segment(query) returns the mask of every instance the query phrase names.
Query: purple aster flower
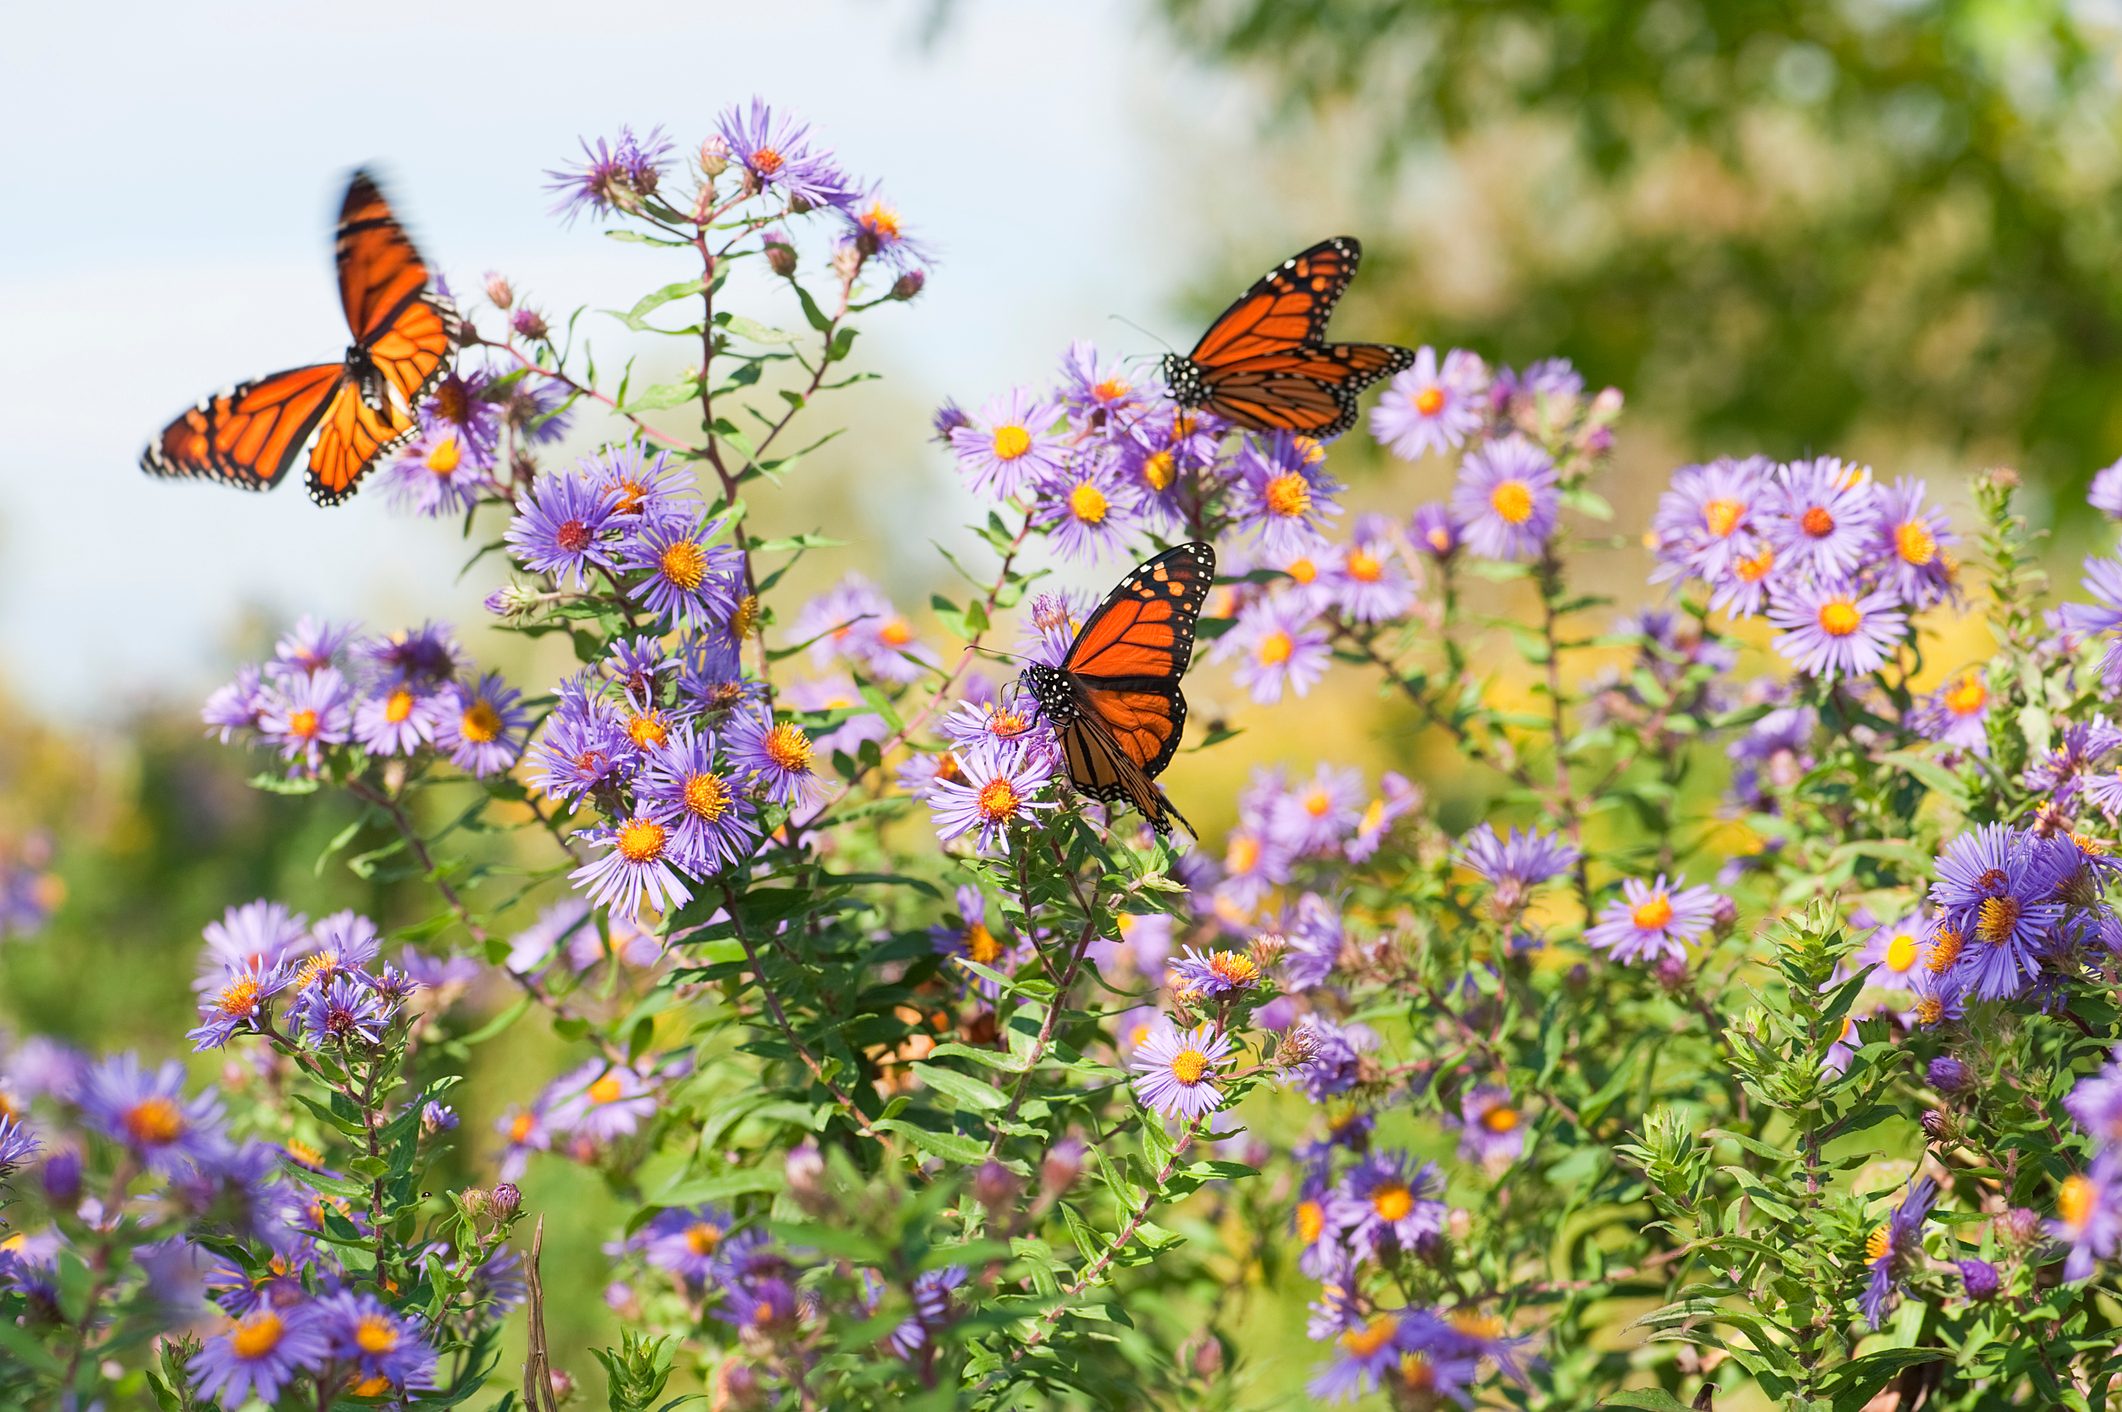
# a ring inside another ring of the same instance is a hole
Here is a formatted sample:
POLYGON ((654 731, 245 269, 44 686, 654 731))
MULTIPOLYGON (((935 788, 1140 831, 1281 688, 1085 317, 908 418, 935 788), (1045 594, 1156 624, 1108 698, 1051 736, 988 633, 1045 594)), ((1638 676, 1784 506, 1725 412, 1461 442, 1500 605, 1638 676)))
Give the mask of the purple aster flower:
POLYGON ((201 719, 220 742, 227 745, 238 733, 256 731, 267 703, 268 690, 263 683, 260 669, 256 665, 246 664, 239 668, 235 680, 216 689, 208 698, 201 711, 201 719))
POLYGON ((2122 1145, 2122 1051, 2118 1051, 2097 1073, 2079 1081, 2064 1101, 2067 1110, 2082 1129, 2104 1147, 2122 1145))
MULTIPOLYGON (((929 933, 931 946, 940 955, 964 958, 972 963, 1006 974, 1013 971, 1016 963, 1030 955, 1030 947, 1021 943, 1014 945, 996 934, 985 922, 986 902, 978 887, 960 886, 956 891, 956 925, 946 923, 930 926, 929 933)), ((974 987, 991 1000, 999 995, 1001 986, 975 973, 970 976, 974 987)))
POLYGON ((1461 1136, 1458 1150, 1461 1157, 1469 1161, 1502 1165, 1516 1160, 1524 1153, 1525 1137, 1522 1114, 1512 1103, 1507 1089, 1491 1085, 1479 1085, 1469 1090, 1462 1099, 1458 1120, 1461 1136))
POLYGON ((600 1147, 632 1134, 656 1114, 661 1101, 657 1088, 631 1067, 609 1065, 604 1060, 592 1060, 554 1082, 548 1091, 550 1120, 556 1128, 577 1134, 600 1147))
POLYGON ((1880 568, 1880 584, 1916 611, 1946 599, 1953 589, 1954 562, 1951 551, 1957 539, 1943 510, 1922 508, 1926 487, 1919 479, 1903 478, 1876 496, 1878 511, 1874 541, 1865 558, 1880 568))
POLYGON ((433 1374, 437 1356, 416 1317, 397 1313, 372 1294, 343 1291, 318 1299, 315 1313, 332 1358, 353 1368, 359 1388, 373 1382, 377 1393, 393 1390, 424 1389, 434 1386, 433 1374))
POLYGON ((358 1044, 381 1046, 385 1027, 390 1021, 395 1007, 387 1004, 364 977, 341 973, 332 976, 328 983, 307 989, 296 1006, 295 1017, 309 1041, 319 1047, 358 1044))
POLYGON ((456 432, 444 427, 423 430, 394 457, 381 476, 382 489, 394 509, 427 518, 443 518, 466 512, 477 506, 482 491, 494 486, 489 467, 456 432))
POLYGON ((578 464, 577 471, 591 486, 612 493, 611 526, 624 529, 649 521, 675 520, 685 525, 696 524, 704 514, 694 475, 661 450, 645 461, 638 445, 606 448, 578 464))
POLYGON ((715 760, 715 738, 711 732, 695 733, 690 726, 681 725, 664 744, 649 751, 636 785, 636 798, 647 808, 660 808, 664 821, 672 827, 669 853, 688 873, 704 877, 748 858, 760 837, 752 806, 732 772, 715 760))
POLYGON ((284 963, 267 966, 254 962, 226 976, 218 986, 202 995, 199 1002, 201 1024, 187 1033, 195 1052, 225 1046, 237 1031, 259 1031, 271 999, 292 981, 292 972, 284 963))
POLYGON ((990 742, 1015 742, 1036 728, 1037 718, 1026 708, 1024 696, 1015 696, 1007 701, 963 701, 946 716, 940 726, 943 735, 956 746, 971 747, 990 742))
POLYGON ((1259 966, 1244 952, 1219 949, 1204 951, 1188 946, 1180 959, 1171 965, 1171 977, 1174 990, 1181 995, 1196 999, 1214 999, 1256 989, 1260 980, 1259 966))
POLYGON ((1395 622, 1405 618, 1415 605, 1414 585, 1400 557, 1391 521, 1380 515, 1363 515, 1356 521, 1350 543, 1323 576, 1326 595, 1350 621, 1369 623, 1395 622))
POLYGON ((1025 741, 995 741, 956 752, 961 780, 937 779, 930 788, 929 801, 938 839, 947 843, 971 832, 977 852, 1008 851, 1011 825, 1031 822, 1036 811, 1057 808, 1057 801, 1037 798, 1054 777, 1054 763, 1048 751, 1027 749, 1025 741))
POLYGON ((2021 779, 2029 790, 2048 797, 2057 807, 2068 807, 2083 787, 2087 772, 2099 765, 2122 744, 2122 731, 2102 715, 2074 722, 2064 727, 2061 741, 2045 756, 2029 764, 2021 779))
POLYGON ((847 240, 863 258, 880 258, 895 271, 905 273, 930 262, 932 257, 919 241, 906 233, 901 212, 882 195, 881 184, 873 184, 868 190, 851 198, 840 212, 847 224, 847 240))
POLYGON ((1278 432, 1264 439, 1247 438, 1234 464, 1234 479, 1230 489, 1230 510, 1261 552, 1276 558, 1286 558, 1309 551, 1320 543, 1329 521, 1342 513, 1334 498, 1342 486, 1325 471, 1325 446, 1313 439, 1278 432))
POLYGON ((1757 532, 1769 486, 1770 462, 1758 456, 1736 461, 1725 457, 1706 465, 1685 466, 1675 472, 1671 488, 1663 494, 1652 522, 1658 564, 1651 581, 1663 582, 1692 575, 1713 582, 1729 573, 1735 553, 1757 532))
POLYGON ((1942 1094, 1951 1095, 1966 1091, 1973 1086, 1975 1079, 1974 1071, 1963 1061, 1949 1054, 1934 1057, 1926 1067, 1925 1077, 1930 1086, 1942 1094))
POLYGON ((1354 1088, 1363 1078, 1363 1054, 1378 1043, 1377 1034, 1365 1025, 1356 1022, 1343 1026, 1314 1013, 1300 1027, 1309 1040, 1312 1056, 1295 1074, 1299 1087, 1314 1102, 1320 1102, 1354 1088))
POLYGON ((1492 386, 1492 402, 1501 410, 1510 411, 1512 402, 1531 399, 1572 400, 1583 396, 1585 384, 1581 375, 1565 357, 1551 357, 1535 361, 1521 373, 1505 367, 1497 373, 1492 386))
POLYGON ((1954 1262, 1962 1278, 1964 1295, 1972 1302, 1982 1302, 1994 1298, 2002 1284, 2000 1273, 1995 1266, 1981 1259, 1961 1259, 1954 1262))
POLYGON ((294 983, 296 990, 307 990, 337 975, 359 971, 374 961, 380 950, 380 936, 373 921, 348 909, 320 919, 311 930, 311 941, 307 952, 296 965, 294 983))
POLYGON ((1217 900, 1242 913, 1248 913, 1275 887, 1289 880, 1294 856, 1288 844, 1259 825, 1243 825, 1226 836, 1223 878, 1215 884, 1217 900))
POLYGON ((198 1395, 234 1408, 253 1398, 270 1405, 297 1375, 321 1370, 327 1356, 327 1341, 312 1306, 298 1303, 286 1306, 266 1305, 231 1321, 225 1330, 207 1339, 188 1365, 198 1395))
POLYGON ((1523 908, 1535 888, 1567 873, 1577 863, 1578 849, 1552 834, 1512 828, 1507 837, 1499 836, 1492 825, 1484 823, 1469 831, 1460 842, 1459 862, 1491 884, 1493 905, 1499 914, 1514 914, 1523 908))
POLYGON ((439 721, 435 733, 435 742, 456 767, 477 778, 502 772, 513 764, 523 750, 523 733, 529 725, 529 712, 520 705, 521 692, 508 686, 497 673, 488 673, 474 686, 452 686, 438 707, 439 721))
POLYGON ((489 391, 489 396, 499 409, 502 420, 522 441, 532 445, 549 445, 563 438, 571 424, 570 404, 574 394, 559 380, 526 372, 498 380, 489 391))
POLYGON ((2122 460, 2118 460, 2095 474, 2089 487, 2088 504, 2113 518, 2122 518, 2122 460))
POLYGON ((1924 964, 1909 974, 1909 988, 1915 1000, 1907 1014, 1908 1022, 1916 1028, 1935 1029, 1944 1024, 1957 1022, 1964 1017, 1966 993, 1965 978, 1953 968, 1953 961, 1960 955, 1963 945, 1959 933, 1933 925, 1933 939, 1924 964))
POLYGON ((613 573, 617 567, 604 536, 616 505, 615 491, 608 485, 593 483, 570 473, 548 472, 539 476, 520 501, 504 537, 514 558, 529 571, 550 575, 557 584, 586 588, 593 568, 613 573))
POLYGON ((748 110, 735 104, 722 112, 717 121, 718 134, 727 145, 731 159, 744 169, 751 189, 774 191, 810 206, 846 207, 854 198, 853 187, 826 150, 813 148, 809 126, 784 113, 777 117, 763 100, 754 96, 748 110))
POLYGON ((1908 716, 1908 727, 1931 741, 1984 758, 1989 754, 1987 726, 1991 696, 1980 668, 1969 668, 1951 678, 1911 709, 1908 716))
POLYGON ((40 1139, 12 1115, 0 1115, 0 1179, 27 1164, 41 1147, 40 1139))
POLYGON ((1320 763, 1310 781, 1287 792, 1276 801, 1269 817, 1273 832, 1298 856, 1339 850, 1361 821, 1368 796, 1359 770, 1320 763))
POLYGON ((815 745, 809 735, 792 721, 767 722, 745 711, 732 717, 724 741, 726 762, 735 770, 749 777, 768 799, 794 809, 818 802, 827 786, 814 768, 815 745))
POLYGON ((456 437, 465 455, 491 468, 500 443, 501 410, 490 395, 493 379, 485 370, 452 368, 437 380, 417 409, 417 419, 422 432, 433 435, 447 434, 456 437))
POLYGON ((632 765, 638 753, 621 717, 609 701, 580 692, 563 690, 559 704, 548 718, 531 753, 530 784, 550 797, 576 804, 587 793, 606 784, 632 765))
POLYGON ((1338 962, 1345 942, 1340 909, 1316 893, 1306 892, 1299 896, 1295 908, 1282 921, 1288 948, 1282 962, 1282 973, 1289 990, 1299 992, 1324 984, 1338 962))
POLYGON ((2090 1277, 2097 1261, 2112 1259, 2122 1240, 2122 1157, 2115 1149, 2100 1151, 2086 1172, 2065 1178, 2058 1192, 2056 1217, 2045 1223, 2046 1232, 2070 1246, 2063 1270, 2065 1280, 2076 1282, 2090 1277))
POLYGON ((297 768, 315 769, 321 762, 324 747, 349 741, 352 726, 351 689, 338 669, 326 667, 309 674, 281 678, 268 687, 258 726, 261 737, 297 768))
POLYGON ((585 832, 582 836, 609 851, 570 873, 570 881, 585 891, 593 903, 609 908, 614 914, 632 917, 649 910, 670 913, 691 900, 693 894, 676 865, 675 824, 640 811, 604 828, 585 832))
POLYGON ((522 1176, 532 1152, 550 1150, 552 1134, 546 1122, 546 1106, 542 1100, 529 1108, 519 1107, 506 1110, 496 1122, 495 1130, 504 1136, 505 1146, 497 1165, 498 1175, 505 1181, 514 1181, 522 1176))
POLYGON ((1217 641, 1217 656, 1239 656, 1233 679, 1260 705, 1280 702, 1286 689, 1303 698, 1324 677, 1332 656, 1329 633, 1317 623, 1317 615, 1282 596, 1260 598, 1240 609, 1235 629, 1217 641))
POLYGON ((1130 1060, 1136 1094, 1143 1105, 1168 1119, 1176 1115, 1194 1122, 1223 1106, 1223 1095, 1217 1084, 1221 1061, 1233 1051, 1235 1041, 1205 1024, 1181 1032, 1168 1020, 1163 1020, 1152 1035, 1135 1050, 1130 1060))
POLYGON ((354 649, 359 678, 373 690, 403 686, 422 694, 448 683, 469 667, 469 660, 447 625, 429 622, 415 629, 401 629, 359 640, 354 649))
POLYGON ((1134 408, 1141 401, 1141 394, 1123 364, 1103 362, 1094 344, 1080 339, 1072 342, 1063 356, 1061 394, 1063 404, 1070 412, 1109 423, 1134 408))
POLYGON ((1531 442, 1516 434, 1478 447, 1464 458, 1451 501, 1451 513, 1461 526, 1465 542, 1473 552, 1489 559, 1517 561, 1538 557, 1557 526, 1559 514, 1557 479, 1551 459, 1531 442))
POLYGON ((276 901, 261 899, 226 910, 220 920, 208 924, 202 931, 205 941, 194 989, 201 992, 219 988, 228 973, 247 969, 269 969, 293 960, 310 949, 308 917, 294 913, 276 901))
POLYGON ((1462 531, 1450 508, 1442 502, 1427 502, 1415 508, 1410 523, 1411 538, 1422 550, 1440 561, 1451 559, 1461 545, 1462 531))
POLYGON ((1650 885, 1633 878, 1623 880, 1623 897, 1611 900, 1601 909, 1598 922, 1585 933, 1586 944, 1609 953, 1613 960, 1628 964, 1665 957, 1685 959, 1687 945, 1706 933, 1713 919, 1717 895, 1706 885, 1673 889, 1661 873, 1650 885))
POLYGON ((644 198, 654 195, 674 147, 658 126, 641 138, 623 125, 616 141, 581 139, 584 159, 568 167, 548 171, 548 188, 562 197, 552 211, 570 223, 584 211, 603 216, 615 211, 640 212, 644 198))
POLYGON ((1397 772, 1387 771, 1380 777, 1379 792, 1371 798, 1358 822, 1355 833, 1344 847, 1345 855, 1351 863, 1361 863, 1374 856, 1397 820, 1420 807, 1424 797, 1421 789, 1397 772))
POLYGON ((291 630, 276 641, 273 662, 276 667, 287 669, 274 675, 294 673, 309 675, 328 668, 341 668, 348 650, 359 637, 358 625, 351 623, 335 623, 304 614, 291 630))
POLYGON ((1057 404, 1037 398, 1029 389, 1017 388, 988 401, 968 424, 950 431, 950 441, 960 469, 972 489, 1003 500, 1012 499, 1038 483, 1062 474, 1069 452, 1067 439, 1054 428, 1060 412, 1057 404))
POLYGON ((1909 1268, 1920 1256, 1922 1227, 1936 1198, 1937 1185, 1926 1176, 1912 1182, 1888 1222, 1875 1230, 1866 1243, 1870 1277, 1865 1291, 1859 1304, 1872 1330, 1880 1329, 1895 1304, 1909 1268))
POLYGON ((743 556, 731 546, 707 543, 723 526, 720 520, 691 523, 671 517, 656 519, 644 517, 619 542, 619 559, 623 568, 646 576, 628 590, 628 596, 643 603, 671 628, 727 621, 735 609, 743 556))
POLYGON ((1098 604, 1093 594, 1063 590, 1036 594, 1031 599, 1022 637, 1027 654, 1042 665, 1058 667, 1065 659, 1082 624, 1098 604))
POLYGON ((1841 579, 1858 571, 1872 550, 1880 512, 1877 493, 1869 470, 1830 456, 1779 465, 1772 476, 1769 496, 1763 510, 1765 534, 1782 561, 1792 569, 1826 579, 1841 579))
POLYGON ((1856 967, 1872 969, 1872 982, 1887 988, 1906 989, 1912 984, 1912 978, 1924 959, 1924 939, 1929 931, 1929 921, 1920 907, 1905 917, 1875 929, 1855 959, 1856 967))
POLYGON ((1409 1406, 1438 1407, 1448 1402, 1465 1403, 1476 1372, 1474 1360, 1446 1351, 1441 1340, 1442 1324, 1427 1310, 1376 1310, 1367 1318, 1350 1315, 1344 1324, 1321 1327, 1313 1336, 1333 1339, 1335 1356, 1306 1387, 1312 1397, 1322 1401, 1349 1400, 1377 1387, 1403 1389, 1399 1399, 1409 1406))
POLYGON ((1057 554, 1066 560, 1094 561, 1125 549, 1131 534, 1142 527, 1141 498, 1137 489, 1119 476, 1115 467, 1101 459, 1080 455, 1068 461, 1060 472, 1041 481, 1035 488, 1034 523, 1048 535, 1057 554))
POLYGON ((927 1347, 933 1334, 949 1326, 955 1319, 953 1293, 968 1278, 969 1272, 962 1266, 952 1265, 922 1272, 915 1277, 909 1291, 914 1314, 898 1325, 886 1339, 886 1345, 901 1359, 911 1362, 927 1347))
POLYGON ((418 695, 410 686, 400 685, 360 699, 352 711, 352 738, 371 754, 389 756, 411 756, 433 741, 443 704, 437 695, 418 695))
POLYGON ((183 1092, 185 1073, 182 1065, 172 1059, 151 1073, 142 1069, 136 1056, 126 1052, 106 1060, 89 1071, 79 1100, 85 1117, 94 1129, 130 1150, 138 1160, 154 1171, 169 1173, 215 1154, 223 1144, 221 1102, 212 1092, 187 1099, 183 1092))
POLYGON ((1433 1163, 1411 1164, 1407 1153, 1375 1152, 1358 1159, 1327 1199, 1328 1214, 1342 1229, 1346 1241, 1358 1260, 1375 1259, 1388 1250, 1412 1251, 1423 1238, 1437 1236, 1442 1231, 1447 1208, 1436 1198, 1443 1192, 1443 1179, 1433 1163))
POLYGON ((917 641, 910 623, 876 587, 859 574, 850 574, 827 592, 808 602, 799 614, 792 631, 798 641, 808 642, 811 661, 822 669, 839 657, 856 666, 869 680, 908 683, 918 680, 939 660, 931 649, 917 641))
POLYGON ((1764 537, 1742 532, 1735 540, 1725 567, 1707 578, 1711 589, 1710 607, 1738 619, 1750 618, 1762 612, 1773 594, 1783 588, 1792 575, 1791 569, 1772 543, 1764 537))
POLYGON ((2059 878, 2056 856, 2032 847, 2030 839, 1994 822, 1952 838, 1939 858, 1931 894, 1944 922, 1965 941, 1955 964, 1974 992, 1982 998, 2006 998, 2017 994, 2040 971, 2039 954, 2049 933, 2063 917, 2063 907, 2053 899, 2059 878))
POLYGON ((669 1272, 691 1287, 704 1286, 714 1274, 714 1259, 735 1221, 726 1211, 710 1206, 683 1208, 668 1208, 661 1211, 629 1242, 641 1251, 648 1264, 669 1272))
POLYGON ((1484 362, 1470 351, 1451 349, 1440 363, 1433 349, 1426 345, 1416 351, 1414 364, 1394 377, 1369 413, 1369 428, 1373 437, 1399 458, 1413 462, 1427 453, 1454 450, 1482 427, 1487 415, 1489 374, 1484 362))
POLYGON ((1805 673, 1831 681, 1840 676, 1861 676, 1884 666, 1898 647, 1907 627, 1908 618, 1895 595, 1882 589, 1866 593, 1841 583, 1827 582, 1794 589, 1788 598, 1779 598, 1770 605, 1768 617, 1781 630, 1774 643, 1777 651, 1805 673))

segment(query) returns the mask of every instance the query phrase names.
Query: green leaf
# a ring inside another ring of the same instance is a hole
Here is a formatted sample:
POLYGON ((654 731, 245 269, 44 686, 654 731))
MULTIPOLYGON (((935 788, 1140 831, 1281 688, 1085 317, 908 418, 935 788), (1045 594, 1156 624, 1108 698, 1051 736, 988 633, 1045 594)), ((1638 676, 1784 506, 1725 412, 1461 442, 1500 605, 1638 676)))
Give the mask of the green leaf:
POLYGON ((960 1106, 991 1111, 1005 1108, 1008 1098, 996 1087, 956 1071, 925 1063, 917 1063, 911 1066, 913 1074, 918 1077, 933 1091, 956 1100, 960 1106))
POLYGON ((667 285, 643 297, 629 311, 604 310, 633 331, 656 331, 647 321, 647 316, 657 309, 677 300, 700 294, 703 286, 698 278, 667 285))
POLYGON ((1596 1405, 1602 1408, 1619 1408, 1638 1409, 1642 1412, 1692 1412, 1689 1406, 1661 1389, 1629 1390, 1611 1395, 1596 1405))
POLYGON ((961 1165, 970 1165, 983 1162, 987 1155, 987 1146, 975 1139, 958 1133, 931 1131, 909 1121, 894 1118, 877 1121, 873 1126, 879 1129, 899 1132, 904 1135, 918 1148, 930 1154, 961 1165))

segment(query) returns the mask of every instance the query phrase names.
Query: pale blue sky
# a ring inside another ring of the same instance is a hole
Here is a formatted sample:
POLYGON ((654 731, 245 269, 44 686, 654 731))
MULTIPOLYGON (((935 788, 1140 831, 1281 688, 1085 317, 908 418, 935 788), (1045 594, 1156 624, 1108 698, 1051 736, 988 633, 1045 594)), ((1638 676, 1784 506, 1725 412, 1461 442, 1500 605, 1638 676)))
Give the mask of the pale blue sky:
POLYGON ((460 286, 500 268, 552 305, 616 306, 675 275, 580 225, 570 233, 548 216, 542 171, 574 152, 577 135, 661 123, 684 139, 705 134, 721 105, 757 92, 808 115, 854 170, 880 177, 943 259, 926 296, 871 323, 864 357, 891 381, 853 407, 875 466, 853 511, 926 530, 957 508, 945 468, 923 441, 922 410, 947 391, 971 401, 1011 380, 1041 376, 1070 336, 1091 335, 1131 351, 1156 351, 1150 340, 1111 321, 1119 313, 1179 337, 1169 304, 1197 267, 1245 252, 1264 267, 1292 234, 1340 225, 1332 215, 1263 206, 1258 223, 1237 228, 1191 212, 1189 196, 1220 190, 1256 207, 1274 191, 1273 173, 1226 161, 1247 144, 1259 116, 1243 90, 1176 57, 1140 6, 1125 0, 963 5, 937 44, 922 47, 923 3, 466 3, 404 9, 209 3, 30 7, 13 16, 0 64, 0 146, 8 192, 0 252, 0 681, 56 717, 108 720, 146 693, 189 701, 226 670, 232 628, 245 611, 474 620, 488 573, 456 586, 453 529, 398 518, 374 492, 327 513, 291 485, 268 497, 146 479, 133 465, 145 437, 199 395, 240 377, 337 355, 345 340, 330 278, 328 221, 349 166, 376 161, 432 261, 460 286))

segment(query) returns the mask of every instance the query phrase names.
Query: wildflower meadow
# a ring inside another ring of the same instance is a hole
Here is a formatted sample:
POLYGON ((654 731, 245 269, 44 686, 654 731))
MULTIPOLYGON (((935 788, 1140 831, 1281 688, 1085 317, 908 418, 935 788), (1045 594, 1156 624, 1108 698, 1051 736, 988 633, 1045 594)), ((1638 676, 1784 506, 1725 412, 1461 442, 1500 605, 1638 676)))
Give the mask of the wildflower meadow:
MULTIPOLYGON (((961 551, 933 545, 934 596, 898 603, 863 575, 863 517, 828 498, 792 503, 849 387, 881 376, 861 338, 952 276, 919 221, 785 106, 748 100, 703 132, 619 130, 552 159, 553 217, 646 292, 606 312, 438 261, 462 330, 366 493, 461 530, 463 573, 489 593, 479 621, 299 619, 196 709, 220 776, 270 796, 277 817, 345 819, 299 887, 224 897, 171 923, 196 941, 192 1006, 149 1018, 160 1041, 127 1050, 15 1028, 0 1039, 0 1405, 24 1408, 774 1409, 1456 1407, 1689 1409, 2103 1408, 2122 1365, 2122 914, 2121 559, 2058 563, 2011 469, 1965 466, 1936 481, 1801 446, 1702 447, 1636 523, 1608 504, 1626 397, 1557 359, 1506 367, 1479 347, 1407 349, 1340 437, 1249 429, 1106 324, 939 407, 929 439, 861 450, 865 464, 947 466, 984 507, 961 551), (1092 783, 1067 733, 1070 653, 1114 585, 1167 549, 1214 578, 1179 651, 1178 766, 1140 798, 1092 783), (1453 779, 1372 768, 1310 712, 1332 678, 1375 698, 1388 732, 1432 743, 1453 779), (1243 701, 1307 763, 1251 768, 1220 702, 1243 701), (548 1258, 561 1238, 597 1249, 593 1270, 548 1258), (589 1323, 613 1332, 596 1348, 552 1336, 589 1323), (612 361, 620 337, 669 357, 612 361), (376 904, 332 906, 349 876, 376 904)), ((0 855, 0 956, 39 948, 64 862, 35 837, 0 855)), ((2056 513, 2080 525, 2122 518, 2120 467, 2056 513)))

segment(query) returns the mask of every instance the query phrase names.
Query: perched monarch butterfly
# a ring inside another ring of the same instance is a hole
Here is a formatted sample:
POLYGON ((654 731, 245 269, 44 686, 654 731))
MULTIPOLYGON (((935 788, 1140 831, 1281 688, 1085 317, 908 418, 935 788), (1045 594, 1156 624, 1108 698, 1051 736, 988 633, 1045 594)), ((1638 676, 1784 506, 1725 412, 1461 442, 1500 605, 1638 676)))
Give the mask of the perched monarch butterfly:
POLYGON ((1354 421, 1358 394, 1368 385, 1412 365, 1413 351, 1392 345, 1325 343, 1326 322, 1355 275, 1362 248, 1353 237, 1333 237, 1292 256, 1260 279, 1213 323, 1189 356, 1166 355, 1161 365, 1172 398, 1184 407, 1204 407, 1238 425, 1260 431, 1288 431, 1324 440, 1344 432, 1354 421))
POLYGON ((141 467, 159 477, 215 478, 249 491, 276 486, 314 435, 307 480, 310 497, 320 505, 336 505, 351 493, 376 460, 411 438, 416 428, 412 409, 443 374, 458 343, 461 325, 449 301, 430 288, 430 272, 367 171, 356 171, 350 180, 337 229, 336 256, 342 306, 354 339, 341 362, 298 367, 238 385, 205 400, 170 423, 142 454, 141 467))
POLYGON ((1131 802, 1159 834, 1168 834, 1173 819, 1198 834, 1153 781, 1177 752, 1188 708, 1179 686, 1193 651, 1196 622, 1214 577, 1216 558, 1212 545, 1196 541, 1167 550, 1136 567, 1109 594, 1078 631, 1060 667, 1028 666, 1021 677, 1059 736, 1070 776, 1077 789, 1103 802, 1131 802))

